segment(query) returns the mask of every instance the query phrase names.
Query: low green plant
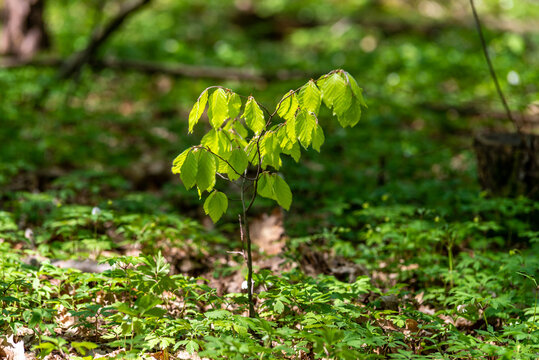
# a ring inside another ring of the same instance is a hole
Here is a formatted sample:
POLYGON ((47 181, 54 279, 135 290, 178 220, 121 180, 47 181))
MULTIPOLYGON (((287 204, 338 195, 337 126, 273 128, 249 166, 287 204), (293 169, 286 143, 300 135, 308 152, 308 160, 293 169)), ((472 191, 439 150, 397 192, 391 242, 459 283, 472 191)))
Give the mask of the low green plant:
POLYGON ((247 286, 250 318, 255 316, 253 301, 253 276, 251 246, 247 215, 258 195, 273 200, 288 211, 292 202, 292 192, 286 181, 277 172, 282 166, 281 155, 290 155, 297 163, 301 155, 301 146, 305 149, 311 147, 319 152, 325 138, 318 116, 322 102, 332 112, 342 127, 355 126, 360 119, 362 106, 366 107, 361 90, 353 76, 343 70, 335 70, 315 80, 311 80, 301 87, 285 94, 272 112, 255 100, 253 96, 241 96, 229 89, 219 86, 212 86, 202 92, 189 114, 189 132, 192 132, 207 107, 207 114, 211 128, 202 139, 201 144, 189 148, 175 158, 171 172, 179 174, 187 190, 196 185, 200 199, 205 192, 209 193, 204 202, 204 211, 216 223, 228 209, 228 196, 215 189, 217 176, 231 182, 239 182, 242 211, 240 215, 240 232, 245 244, 244 255, 247 261, 248 271, 247 286), (250 164, 256 169, 254 173, 248 170, 250 164))

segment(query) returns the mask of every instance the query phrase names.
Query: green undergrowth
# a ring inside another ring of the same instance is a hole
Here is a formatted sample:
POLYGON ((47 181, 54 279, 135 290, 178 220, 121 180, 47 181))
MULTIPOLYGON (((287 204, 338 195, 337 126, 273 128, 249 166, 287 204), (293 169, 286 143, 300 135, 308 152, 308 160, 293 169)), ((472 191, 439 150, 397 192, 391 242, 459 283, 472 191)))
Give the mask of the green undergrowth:
POLYGON ((246 318, 247 300, 245 292, 218 292, 208 281, 242 281, 228 275, 238 272, 244 276, 239 255, 227 252, 242 247, 219 233, 205 229, 192 220, 144 206, 144 199, 105 202, 99 207, 63 203, 50 194, 20 193, 6 211, 0 212, 0 273, 1 333, 16 335, 30 353, 42 358, 48 354, 90 359, 99 354, 109 354, 109 358, 167 358, 189 353, 212 359, 280 359, 284 358, 329 359, 502 358, 535 359, 539 351, 539 318, 537 311, 537 280, 539 276, 539 230, 533 220, 539 210, 537 203, 526 199, 490 199, 479 197, 458 207, 458 213, 444 215, 439 211, 392 203, 388 200, 364 204, 349 212, 342 227, 330 228, 316 235, 288 239, 284 259, 290 265, 284 273, 259 268, 254 277, 257 318, 246 318), (95 274, 55 265, 69 259, 92 259, 106 267, 95 274), (307 276, 304 263, 314 253, 320 254, 319 270, 307 276))

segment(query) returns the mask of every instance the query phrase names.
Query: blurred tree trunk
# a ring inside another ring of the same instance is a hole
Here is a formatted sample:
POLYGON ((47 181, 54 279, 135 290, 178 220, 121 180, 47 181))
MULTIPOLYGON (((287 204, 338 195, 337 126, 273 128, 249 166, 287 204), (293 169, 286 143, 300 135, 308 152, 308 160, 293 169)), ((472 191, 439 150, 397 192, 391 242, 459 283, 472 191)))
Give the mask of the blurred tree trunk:
POLYGON ((50 44, 43 17, 44 4, 45 0, 4 0, 3 19, 4 24, 0 38, 0 53, 18 57, 30 57, 40 50, 48 48, 50 44))
POLYGON ((498 196, 513 196, 524 195, 534 199, 539 199, 539 135, 531 134, 503 133, 483 133, 475 135, 474 146, 477 158, 479 181, 483 188, 498 196))

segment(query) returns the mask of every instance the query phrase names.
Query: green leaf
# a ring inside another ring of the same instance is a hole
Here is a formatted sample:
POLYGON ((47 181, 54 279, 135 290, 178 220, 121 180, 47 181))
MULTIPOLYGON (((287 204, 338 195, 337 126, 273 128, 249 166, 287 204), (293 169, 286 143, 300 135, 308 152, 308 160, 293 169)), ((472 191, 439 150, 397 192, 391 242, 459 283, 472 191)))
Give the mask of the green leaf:
POLYGON ((162 318, 167 312, 167 310, 163 308, 157 307, 153 307, 149 309, 145 311, 144 310, 143 317, 150 318, 162 318))
POLYGON ((227 159, 230 155, 231 150, 232 148, 232 144, 230 141, 226 132, 218 129, 217 134, 217 141, 218 145, 216 153, 220 155, 224 158, 227 159))
POLYGON ((206 133, 203 137, 200 144, 210 149, 212 152, 217 153, 219 152, 219 145, 218 130, 214 129, 212 129, 206 133))
POLYGON ((278 106, 277 113, 280 117, 286 120, 293 119, 298 108, 299 104, 295 94, 293 90, 290 90, 290 92, 283 96, 278 106))
POLYGON ((43 318, 43 314, 42 309, 33 309, 32 312, 32 316, 30 319, 28 324, 30 328, 32 328, 36 326, 41 323, 42 323, 43 318))
POLYGON ((351 88, 353 94, 359 102, 361 106, 367 107, 367 105, 364 100, 362 93, 363 91, 358 85, 354 77, 352 77, 349 73, 345 72, 345 75, 348 81, 351 88))
POLYGON ((322 98, 324 102, 328 108, 334 108, 335 102, 339 103, 339 110, 346 106, 344 103, 340 104, 342 97, 346 96, 347 85, 343 77, 339 73, 335 72, 334 73, 320 80, 320 87, 322 94, 322 98))
POLYGON ((312 140, 312 135, 314 128, 316 125, 316 120, 313 115, 310 114, 305 111, 300 111, 296 118, 296 132, 301 143, 306 149, 309 146, 312 140))
POLYGON ((277 201, 279 205, 283 207, 284 209, 289 210, 292 202, 292 194, 290 189, 287 183, 280 176, 276 175, 273 186, 275 196, 277 201))
POLYGON ((194 127, 197 123, 202 115, 205 109, 208 98, 208 90, 206 90, 198 97, 197 101, 191 110, 189 116, 189 133, 192 133, 194 127))
POLYGON ((149 294, 145 294, 137 299, 135 303, 139 310, 143 313, 162 303, 161 299, 153 295, 149 294))
POLYGON ((210 100, 210 108, 211 112, 209 113, 211 126, 216 129, 219 128, 228 117, 228 97, 226 91, 221 88, 219 88, 214 91, 210 100))
POLYGON ((233 128, 238 135, 245 139, 248 136, 248 132, 241 122, 235 122, 233 126, 233 128))
POLYGON ((119 303, 115 305, 116 310, 125 314, 135 317, 139 316, 140 312, 135 309, 130 307, 128 304, 124 303, 119 303))
POLYGON ((260 141, 260 148, 261 156, 263 157, 273 151, 274 143, 274 137, 275 137, 273 132, 268 132, 267 131, 260 141))
POLYGON ((222 309, 219 309, 215 310, 211 310, 204 312, 204 316, 208 319, 218 320, 222 319, 226 319, 232 317, 233 315, 230 311, 222 309))
POLYGON ((211 190, 215 184, 215 174, 217 170, 217 165, 214 156, 205 150, 201 150, 198 160, 198 164, 196 176, 196 184, 198 187, 200 192, 207 191, 211 190))
POLYGON ((54 350, 56 349, 56 345, 53 344, 49 342, 42 342, 41 344, 35 345, 34 344, 33 349, 41 349, 40 356, 45 356, 49 354, 54 350))
POLYGON ((349 108, 352 102, 353 98, 352 92, 350 88, 347 86, 342 89, 340 93, 337 93, 333 103, 333 110, 334 114, 341 115, 345 113, 349 108))
POLYGON ((298 142, 296 142, 292 144, 291 143, 290 147, 286 148, 283 149, 283 153, 289 155, 294 159, 296 163, 299 162, 301 155, 301 151, 300 146, 298 142))
POLYGON ((323 143, 324 143, 325 139, 322 127, 318 124, 317 123, 313 131, 312 148, 319 152, 320 152, 320 148, 323 143))
POLYGON ((184 151, 174 159, 172 169, 171 168, 172 173, 177 174, 179 174, 181 172, 181 168, 187 156, 191 149, 192 148, 189 148, 184 151))
POLYGON ((228 172, 229 166, 226 162, 221 159, 217 158, 216 157, 217 167, 217 172, 223 174, 228 172))
POLYGON ((315 112, 313 113, 318 114, 321 102, 321 92, 318 88, 313 80, 310 80, 300 91, 299 97, 300 103, 302 108, 310 112, 315 112))
POLYGON ((248 328, 239 324, 235 322, 233 324, 233 329, 241 336, 247 336, 248 334, 248 328))
POLYGON ((287 210, 289 210, 292 200, 292 194, 290 189, 287 183, 281 177, 276 174, 263 173, 260 178, 258 182, 257 188, 257 192, 260 196, 275 200, 276 200, 279 205, 287 210))
POLYGON ((197 175, 198 167, 198 156, 190 149, 181 167, 180 172, 180 177, 187 190, 194 186, 197 175))
POLYGON ((239 95, 233 92, 230 92, 228 96, 228 117, 231 119, 235 119, 239 114, 241 109, 242 103, 241 99, 239 95))
POLYGON ((248 127, 257 134, 261 132, 265 127, 265 122, 264 115, 258 104, 256 102, 254 98, 250 96, 246 104, 245 109, 243 116, 248 127))
POLYGON ((236 180, 241 176, 237 173, 243 174, 247 168, 248 164, 248 159, 246 154, 243 149, 235 148, 232 152, 228 160, 230 164, 234 169, 234 171, 229 165, 229 171, 227 171, 228 176, 230 180, 236 180))
POLYGON ((357 98, 353 98, 350 106, 346 112, 342 114, 337 116, 338 120, 342 127, 350 126, 351 127, 355 126, 359 122, 361 115, 361 107, 360 102, 357 98))
POLYGON ((261 141, 261 147, 260 145, 262 160, 262 167, 265 169, 268 165, 273 167, 278 170, 282 164, 280 157, 281 148, 274 132, 267 132, 264 137, 261 141))
POLYGON ((286 132, 288 138, 292 143, 297 142, 296 122, 296 118, 290 118, 292 119, 288 119, 285 126, 286 132))
POLYGON ((204 210, 207 215, 209 215, 214 223, 218 221, 226 211, 228 206, 228 200, 225 194, 216 190, 208 196, 204 204, 204 210))
POLYGON ((188 353, 193 354, 197 351, 199 350, 199 345, 196 341, 192 340, 189 340, 186 345, 185 348, 185 349, 188 353))
POLYGON ((273 309, 276 313, 281 314, 283 313, 284 309, 284 305, 282 301, 277 299, 273 305, 273 309))
POLYGON ((274 187, 273 185, 275 181, 275 176, 265 172, 261 176, 258 181, 257 188, 257 192, 260 196, 271 199, 276 200, 276 197, 274 193, 274 187))
POLYGON ((86 350, 91 350, 97 348, 98 346, 97 344, 90 342, 85 341, 81 342, 71 342, 71 346, 80 354, 84 356, 86 354, 86 350))

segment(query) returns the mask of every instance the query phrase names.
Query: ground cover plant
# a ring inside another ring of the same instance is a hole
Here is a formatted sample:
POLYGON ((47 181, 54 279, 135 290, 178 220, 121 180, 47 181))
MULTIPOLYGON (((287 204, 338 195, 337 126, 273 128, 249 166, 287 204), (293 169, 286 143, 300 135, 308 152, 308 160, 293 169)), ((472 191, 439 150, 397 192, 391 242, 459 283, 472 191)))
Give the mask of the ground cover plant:
MULTIPOLYGON (((89 359, 98 358, 173 359, 536 359, 539 355, 539 203, 526 196, 496 197, 479 187, 471 134, 481 128, 504 130, 511 128, 489 78, 468 1, 231 1, 165 1, 149 1, 128 16, 73 78, 60 79, 58 64, 91 43, 90 39, 136 1, 46 2, 44 16, 52 48, 29 59, 0 58, 0 358, 89 359), (341 129, 342 111, 321 106, 315 117, 325 133, 323 152, 316 152, 321 139, 299 126, 301 160, 286 155, 288 134, 268 153, 265 137, 277 136, 302 113, 278 111, 295 96, 281 96, 289 89, 296 89, 295 98, 302 105, 305 79, 316 79, 306 85, 324 100, 324 79, 331 77, 351 90, 348 75, 357 79, 364 89, 369 107, 358 126, 341 129), (237 173, 219 162, 212 169, 235 183, 210 174, 198 188, 212 185, 228 198, 225 213, 223 196, 185 189, 195 172, 181 172, 188 154, 202 155, 201 145, 243 170, 237 173), (260 178, 256 193, 246 180, 246 200, 259 193, 240 229, 237 214, 242 214, 241 177, 260 178), (265 120, 253 158, 244 174, 245 157, 234 149, 246 148, 261 124, 257 104, 265 120), (261 185, 263 173, 275 181, 285 181, 294 197, 292 202, 261 185), (252 241, 252 303, 248 297, 249 272, 243 250, 246 224, 252 241), (239 147, 227 147, 222 132, 244 124, 239 147), (224 93, 227 105, 212 113, 212 100, 224 93), (170 160, 190 148, 173 165, 180 175, 171 173, 170 160), (257 98, 237 97, 229 90, 257 98), (272 113, 275 127, 265 124, 272 113), (207 111, 200 103, 208 95, 207 111)), ((536 115, 539 34, 533 24, 539 13, 536 3, 486 0, 476 3, 490 54, 511 110, 531 133, 536 115)))

